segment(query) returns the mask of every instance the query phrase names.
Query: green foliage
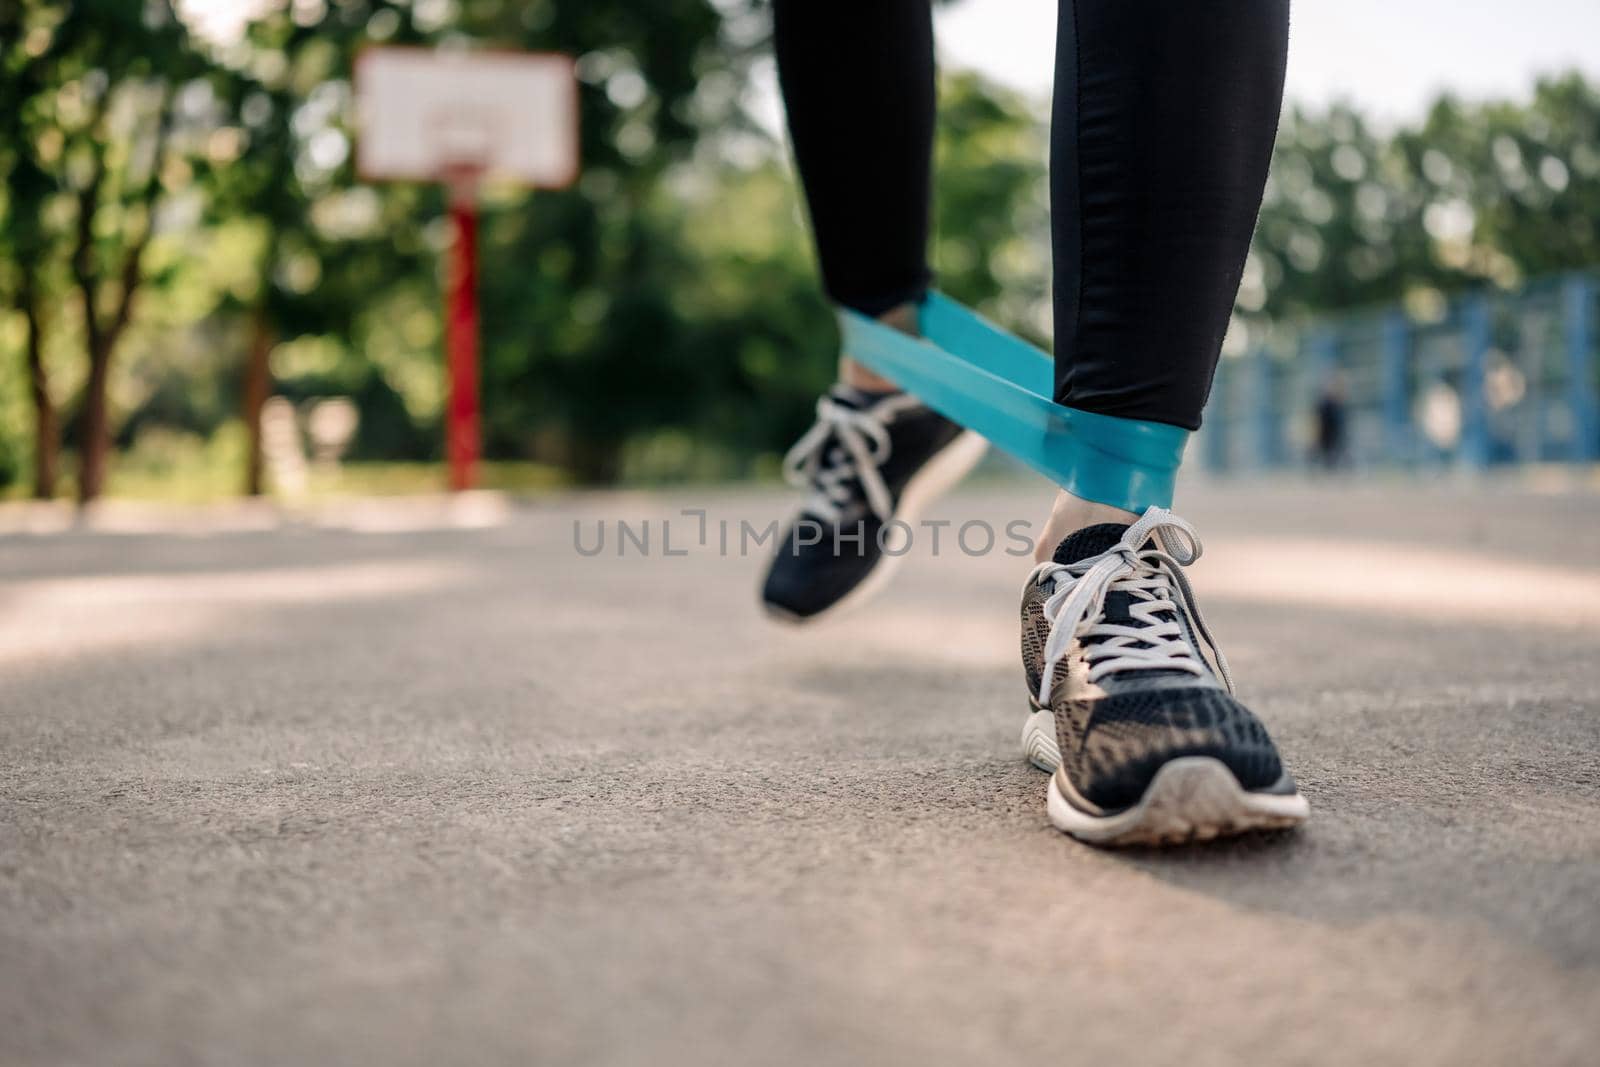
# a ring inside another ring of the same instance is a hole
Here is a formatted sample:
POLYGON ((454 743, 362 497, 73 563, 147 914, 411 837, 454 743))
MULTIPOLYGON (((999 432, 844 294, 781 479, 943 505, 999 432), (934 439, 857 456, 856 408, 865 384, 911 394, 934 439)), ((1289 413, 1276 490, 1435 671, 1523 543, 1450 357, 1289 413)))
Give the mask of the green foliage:
POLYGON ((1495 103, 1467 105, 1447 96, 1438 101, 1420 126, 1383 135, 1346 106, 1315 115, 1292 107, 1281 128, 1254 248, 1240 297, 1241 310, 1277 319, 1401 299, 1423 316, 1442 306, 1444 295, 1480 284, 1511 288, 1534 276, 1600 263, 1600 91, 1575 73, 1538 82, 1530 104, 1495 103))
MULTIPOLYGON (((131 5, 114 0, 30 0, 5 7, 0 22, 10 43, 0 62, 0 113, 4 113, 4 213, 0 217, 0 247, 7 251, 3 283, 11 305, 25 318, 33 395, 46 396, 50 369, 39 356, 51 306, 75 298, 78 312, 67 328, 82 336, 78 346, 87 362, 82 410, 73 422, 80 453, 79 494, 86 500, 99 493, 109 439, 108 398, 112 358, 133 318, 136 295, 166 280, 146 259, 162 221, 159 213, 191 184, 194 143, 212 126, 207 62, 191 45, 185 26, 166 0, 131 5)), ((53 449, 48 404, 35 401, 41 428, 35 454, 53 449)))
MULTIPOLYGON (((70 439, 82 421, 88 330, 73 264, 88 268, 95 307, 114 317, 123 291, 118 271, 139 245, 139 295, 108 387, 125 470, 111 488, 153 485, 241 457, 247 353, 268 352, 273 390, 295 401, 349 395, 362 415, 351 458, 424 462, 438 458, 442 401, 440 261, 450 238, 442 192, 433 185, 360 183, 354 173, 352 67, 358 49, 374 43, 477 45, 562 51, 579 59, 583 178, 559 192, 487 188, 480 227, 484 428, 488 457, 551 481, 651 481, 770 474, 833 373, 838 335, 817 284, 797 193, 779 144, 744 111, 751 65, 765 54, 766 18, 761 0, 428 0, 307 0, 268 7, 238 39, 204 44, 164 17, 162 0, 19 0, 0 8, 0 478, 24 476, 33 454, 22 298, 44 313, 43 360, 70 439), (85 253, 79 254, 81 195, 102 163, 85 253), (166 100, 172 125, 163 162, 148 161, 166 100)), ((1239 306, 1246 318, 1290 318, 1400 298, 1423 310, 1448 292, 1600 261, 1600 92, 1575 75, 1540 83, 1530 104, 1465 104, 1446 98, 1416 127, 1383 131, 1348 109, 1287 113, 1239 306)), ((1042 344, 1051 333, 1044 107, 959 71, 942 82, 933 260, 940 287, 1042 344)))
POLYGON ((946 76, 941 87, 937 146, 935 224, 932 258, 940 288, 962 302, 980 308, 1009 327, 1039 343, 1047 345, 1050 334, 1050 243, 1045 116, 1027 101, 966 71, 946 76))
POLYGON ((0 491, 16 484, 22 477, 23 464, 18 443, 8 435, 0 435, 0 491))

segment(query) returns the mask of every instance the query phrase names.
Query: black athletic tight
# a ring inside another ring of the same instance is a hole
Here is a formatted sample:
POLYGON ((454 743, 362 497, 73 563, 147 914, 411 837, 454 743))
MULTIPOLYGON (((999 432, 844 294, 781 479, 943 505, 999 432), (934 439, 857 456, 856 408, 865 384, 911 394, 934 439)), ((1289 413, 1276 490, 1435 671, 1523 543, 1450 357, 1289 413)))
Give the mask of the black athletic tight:
MULTIPOLYGON (((1092 412, 1198 428, 1260 203, 1280 107, 1287 46, 1289 0, 1060 0, 1051 149, 1057 402, 1092 412)), ((935 102, 933 40, 929 0, 775 0, 776 51, 791 136, 809 207, 825 288, 836 302, 873 315, 921 297, 931 280, 926 258, 935 102)))

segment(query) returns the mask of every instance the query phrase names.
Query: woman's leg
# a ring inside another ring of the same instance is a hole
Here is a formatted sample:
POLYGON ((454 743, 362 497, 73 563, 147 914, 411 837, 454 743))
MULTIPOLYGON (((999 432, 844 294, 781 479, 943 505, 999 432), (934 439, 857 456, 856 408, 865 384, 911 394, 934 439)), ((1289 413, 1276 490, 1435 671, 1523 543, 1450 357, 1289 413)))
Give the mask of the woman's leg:
MULTIPOLYGON (((917 331, 917 310, 931 278, 926 262, 935 94, 930 0, 775 0, 775 44, 791 136, 809 210, 825 289, 834 302, 913 334, 917 331)), ((771 615, 791 621, 807 621, 880 589, 904 552, 885 552, 895 530, 914 528, 922 508, 969 470, 983 453, 984 442, 848 357, 840 358, 840 383, 819 400, 817 423, 786 456, 787 473, 811 493, 780 545, 763 584, 763 600, 771 615)))
MULTIPOLYGON (((1198 428, 1258 212, 1280 110, 1288 40, 1289 0, 1060 0, 1051 166, 1055 277, 1056 401, 1067 406, 1110 416, 1198 428)), ((1038 550, 1044 560, 1065 533, 1097 521, 1128 521, 1128 514, 1062 494, 1038 550)))
MULTIPOLYGON (((1110 445, 1198 427, 1258 210, 1279 111, 1287 45, 1288 0, 1061 0, 1052 162, 1056 266, 1057 402, 1090 413, 1083 421, 1110 445)), ((1233 697, 1231 675, 1180 571, 1201 554, 1196 529, 1160 506, 1136 516, 1062 492, 1023 600, 1023 657, 1031 698, 1022 741, 1029 760, 1052 772, 1046 806, 1052 825, 1091 843, 1167 844, 1298 824, 1309 810, 1262 723, 1233 697)))
POLYGON ((934 62, 931 10, 928 0, 777 0, 774 6, 775 49, 791 138, 809 209, 825 289, 833 301, 874 317, 921 298, 931 278, 926 259, 935 103, 934 62))
MULTIPOLYGON (((926 261, 936 93, 931 5, 927 0, 775 0, 775 49, 793 149, 807 200, 825 291, 835 303, 884 320, 907 332, 916 332, 915 307, 926 291, 931 276, 926 261)), ((840 375, 849 384, 876 390, 893 389, 893 384, 845 358, 840 375)))
POLYGON ((1061 0, 1052 144, 1056 339, 1056 399, 1062 404, 1104 414, 1198 428, 1259 209, 1280 110, 1288 40, 1288 0, 1061 0))

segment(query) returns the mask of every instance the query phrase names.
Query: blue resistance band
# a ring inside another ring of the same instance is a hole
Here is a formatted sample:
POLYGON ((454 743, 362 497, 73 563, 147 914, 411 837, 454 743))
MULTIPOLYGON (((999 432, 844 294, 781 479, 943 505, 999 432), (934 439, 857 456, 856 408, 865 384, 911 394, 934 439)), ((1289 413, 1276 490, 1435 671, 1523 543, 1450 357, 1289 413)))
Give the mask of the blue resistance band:
POLYGON ((1170 507, 1177 473, 1190 432, 1167 424, 1107 416, 1053 403, 1053 363, 1048 355, 1002 330, 947 297, 932 292, 920 307, 918 339, 847 309, 839 311, 846 352, 953 421, 976 432, 1078 497, 1139 513, 1151 506, 1170 507))

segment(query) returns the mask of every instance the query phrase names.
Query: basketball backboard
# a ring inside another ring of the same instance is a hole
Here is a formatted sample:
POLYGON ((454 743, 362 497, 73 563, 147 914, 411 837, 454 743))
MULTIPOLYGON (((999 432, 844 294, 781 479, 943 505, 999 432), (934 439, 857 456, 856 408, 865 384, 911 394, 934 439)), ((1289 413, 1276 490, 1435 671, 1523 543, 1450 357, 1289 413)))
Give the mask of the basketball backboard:
POLYGON ((364 179, 445 180, 462 172, 543 187, 568 185, 578 173, 577 90, 572 59, 556 54, 497 52, 443 52, 409 47, 376 47, 363 50, 356 63, 355 80, 359 129, 356 166, 364 179))

